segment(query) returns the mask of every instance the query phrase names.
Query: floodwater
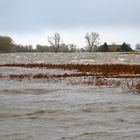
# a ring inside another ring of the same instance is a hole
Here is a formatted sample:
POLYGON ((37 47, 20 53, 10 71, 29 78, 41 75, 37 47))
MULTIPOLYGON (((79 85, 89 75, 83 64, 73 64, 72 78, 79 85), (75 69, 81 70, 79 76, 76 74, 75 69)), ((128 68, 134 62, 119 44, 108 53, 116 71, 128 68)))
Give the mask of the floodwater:
MULTIPOLYGON (((31 79, 21 81, 17 80, 0 79, 0 140, 119 140, 140 140, 140 95, 131 93, 124 92, 121 88, 88 86, 84 85, 74 85, 68 84, 70 79, 66 79, 59 81, 52 81, 37 79, 39 80, 31 79)), ((58 63, 115 63, 140 64, 140 55, 115 53, 106 53, 101 55, 101 53, 93 54, 84 53, 72 54, 48 54, 44 53, 42 54, 37 53, 25 54, 0 54, 0 63, 58 63)), ((72 71, 44 69, 32 68, 34 69, 26 68, 4 67, 0 67, 0 74, 6 75, 10 74, 41 73, 46 73, 55 74, 69 73, 72 71)))
POLYGON ((10 64, 11 63, 42 63, 59 64, 64 64, 73 63, 88 64, 86 63, 93 64, 100 64, 107 63, 107 64, 111 63, 116 64, 116 63, 123 64, 140 64, 140 54, 134 54, 116 53, 111 53, 105 52, 107 53, 22 53, 14 54, 16 53, 4 54, 0 54, 0 64, 6 63, 10 64))

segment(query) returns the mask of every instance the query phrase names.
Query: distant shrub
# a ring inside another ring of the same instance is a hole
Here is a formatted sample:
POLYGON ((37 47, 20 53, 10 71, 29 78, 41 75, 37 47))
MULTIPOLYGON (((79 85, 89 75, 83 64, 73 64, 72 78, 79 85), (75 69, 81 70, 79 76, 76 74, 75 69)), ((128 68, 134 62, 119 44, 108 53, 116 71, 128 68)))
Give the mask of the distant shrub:
POLYGON ((121 85, 122 89, 125 91, 136 93, 140 93, 140 80, 136 79, 123 79, 121 85))
POLYGON ((135 87, 137 92, 140 93, 140 80, 136 85, 135 87))

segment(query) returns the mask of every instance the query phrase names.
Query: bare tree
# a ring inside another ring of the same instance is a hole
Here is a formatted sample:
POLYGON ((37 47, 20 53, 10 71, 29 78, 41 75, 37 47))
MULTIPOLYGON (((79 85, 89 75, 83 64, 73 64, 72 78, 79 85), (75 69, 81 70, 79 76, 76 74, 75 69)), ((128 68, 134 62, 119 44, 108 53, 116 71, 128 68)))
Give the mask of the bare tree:
POLYGON ((48 41, 52 47, 53 47, 55 52, 58 52, 60 48, 61 37, 59 33, 55 33, 53 37, 48 37, 48 41))
POLYGON ((99 34, 95 32, 90 32, 92 33, 87 33, 85 37, 87 44, 87 49, 89 52, 96 51, 97 46, 99 43, 99 34))

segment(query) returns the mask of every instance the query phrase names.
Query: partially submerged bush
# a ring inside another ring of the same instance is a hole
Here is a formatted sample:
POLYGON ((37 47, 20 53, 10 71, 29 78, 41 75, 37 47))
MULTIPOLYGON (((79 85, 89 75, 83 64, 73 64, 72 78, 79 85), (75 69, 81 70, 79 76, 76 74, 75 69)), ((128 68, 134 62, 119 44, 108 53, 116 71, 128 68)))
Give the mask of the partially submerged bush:
POLYGON ((137 92, 140 93, 140 80, 136 85, 135 87, 137 92))
POLYGON ((140 80, 136 79, 123 79, 121 85, 122 89, 125 91, 136 93, 140 93, 140 80))

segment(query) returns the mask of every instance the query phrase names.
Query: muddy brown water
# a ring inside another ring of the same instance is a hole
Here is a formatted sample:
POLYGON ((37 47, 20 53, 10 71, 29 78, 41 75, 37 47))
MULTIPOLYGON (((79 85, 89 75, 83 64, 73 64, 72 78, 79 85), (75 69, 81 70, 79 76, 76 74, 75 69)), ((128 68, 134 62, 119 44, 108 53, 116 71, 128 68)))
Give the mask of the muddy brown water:
MULTIPOLYGON (((140 95, 126 92, 119 88, 109 87, 100 87, 81 85, 69 85, 67 79, 58 82, 42 80, 25 80, 21 81, 2 79, 0 81, 0 140, 109 140, 140 140, 140 95)), ((81 54, 44 54, 34 53, 28 54, 24 54, 0 54, 0 63, 35 63, 39 62, 48 63, 96 63, 109 63, 111 59, 113 63, 131 63, 140 64, 140 55, 130 55, 118 53, 94 54, 95 53, 90 54, 86 53, 81 54), (103 60, 99 57, 105 58, 103 60)), ((23 73, 34 73, 41 72, 43 73, 47 72, 52 74, 55 73, 65 73, 68 71, 52 70, 18 68, 20 69, 6 67, 0 69, 0 74, 23 73)))

